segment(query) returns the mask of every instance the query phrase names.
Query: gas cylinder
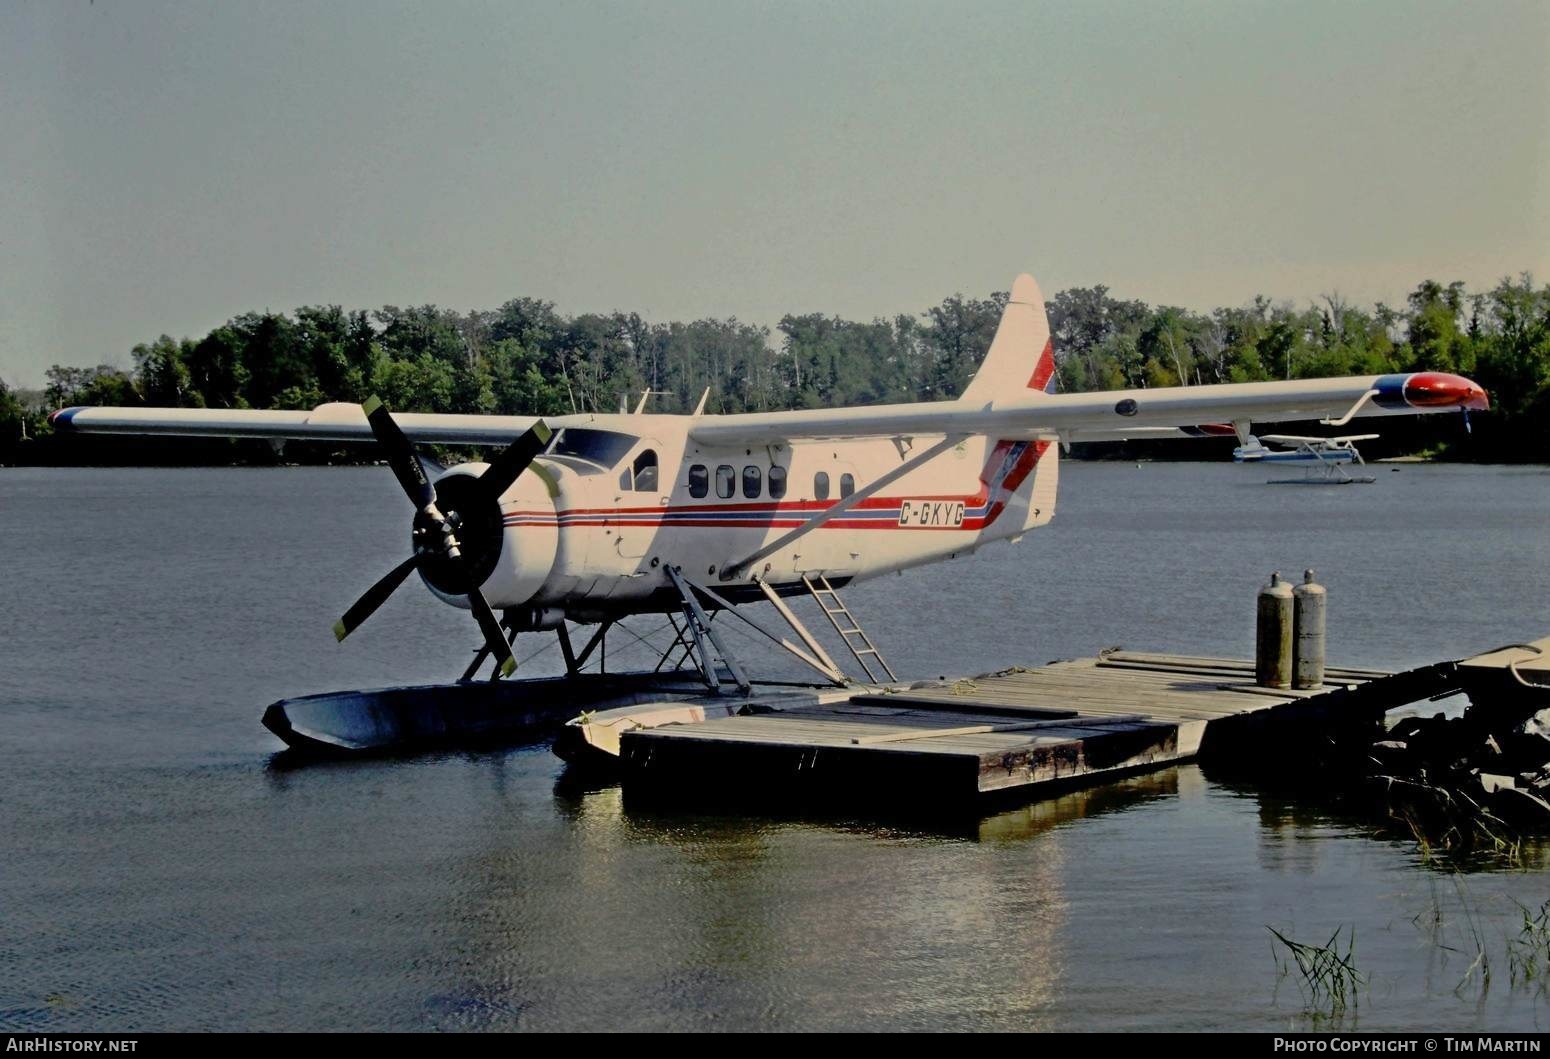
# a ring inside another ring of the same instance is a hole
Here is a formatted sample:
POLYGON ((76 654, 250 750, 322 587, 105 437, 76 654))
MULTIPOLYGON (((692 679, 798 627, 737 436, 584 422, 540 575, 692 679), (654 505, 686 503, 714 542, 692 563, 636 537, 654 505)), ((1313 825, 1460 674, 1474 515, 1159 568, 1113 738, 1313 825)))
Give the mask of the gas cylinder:
POLYGON ((1324 681, 1326 650, 1326 589, 1314 582, 1314 571, 1308 568, 1305 572, 1304 582, 1293 589, 1294 605, 1293 688, 1310 689, 1321 687, 1324 681))
POLYGON ((1292 674, 1293 634, 1293 588, 1281 580, 1279 572, 1273 572, 1269 583, 1260 589, 1257 599, 1256 647, 1255 660, 1256 681, 1261 687, 1290 687, 1292 674))

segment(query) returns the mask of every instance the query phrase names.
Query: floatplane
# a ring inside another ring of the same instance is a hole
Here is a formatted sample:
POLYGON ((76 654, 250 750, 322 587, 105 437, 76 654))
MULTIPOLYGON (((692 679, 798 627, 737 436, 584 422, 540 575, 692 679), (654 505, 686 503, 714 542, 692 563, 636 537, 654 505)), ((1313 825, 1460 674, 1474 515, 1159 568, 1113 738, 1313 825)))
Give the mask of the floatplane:
POLYGON ((1303 477, 1267 480, 1267 484, 1373 484, 1377 479, 1371 476, 1352 476, 1342 466, 1353 463, 1366 466, 1355 443, 1380 438, 1378 433, 1333 437, 1272 434, 1259 437, 1250 434, 1245 442, 1233 451, 1234 463, 1298 464, 1306 470, 1303 477), (1278 449, 1268 448, 1263 442, 1291 447, 1278 449))
POLYGON ((1488 395, 1469 378, 1437 372, 1078 393, 1055 393, 1056 364, 1043 299, 1031 275, 1015 281, 988 354, 956 400, 859 407, 736 414, 672 414, 634 412, 553 417, 392 413, 379 402, 325 404, 307 411, 76 407, 53 413, 54 429, 84 433, 267 438, 376 443, 410 503, 410 554, 351 605, 333 628, 343 641, 413 574, 442 602, 472 612, 483 640, 457 685, 342 693, 274 704, 264 722, 289 743, 349 749, 381 747, 415 737, 500 727, 516 699, 502 689, 535 682, 511 679, 517 635, 553 632, 565 656, 570 709, 683 698, 685 677, 706 693, 747 696, 753 683, 713 619, 732 614, 838 686, 849 678, 786 602, 795 595, 813 595, 869 682, 893 681, 895 675, 838 593, 854 582, 971 553, 995 541, 1017 541, 1055 516, 1060 451, 1071 442, 1248 434, 1251 422, 1315 419, 1340 426, 1354 418, 1486 409, 1488 395), (613 675, 605 689, 582 701, 575 692, 611 627, 635 615, 668 615, 678 636, 652 674, 613 675), (497 446, 489 462, 466 462, 429 475, 415 445, 497 446), (747 603, 768 601, 797 637, 747 615, 747 603), (579 650, 572 645, 570 626, 596 627, 579 650), (456 717, 445 706, 459 686, 467 692, 456 717), (490 680, 475 679, 489 661, 490 680))

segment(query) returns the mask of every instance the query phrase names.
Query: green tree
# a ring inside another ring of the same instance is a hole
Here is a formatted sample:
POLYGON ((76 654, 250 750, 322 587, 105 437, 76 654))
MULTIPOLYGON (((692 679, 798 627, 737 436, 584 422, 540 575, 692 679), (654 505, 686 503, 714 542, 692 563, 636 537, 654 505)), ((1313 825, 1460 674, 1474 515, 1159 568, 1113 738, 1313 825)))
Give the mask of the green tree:
POLYGON ((241 397, 250 407, 261 408, 279 407, 279 395, 284 391, 297 388, 307 392, 316 392, 318 388, 309 351, 302 342, 295 323, 285 315, 267 311, 240 315, 226 325, 238 336, 242 349, 240 361, 247 375, 241 397))
MULTIPOLYGON (((1525 272, 1517 280, 1503 279, 1487 296, 1487 324, 1478 369, 1479 380, 1493 395, 1497 409, 1510 415, 1522 415, 1542 401, 1550 387, 1550 284, 1535 290, 1531 277, 1525 272)), ((1541 418, 1535 425, 1541 435, 1547 434, 1541 418)))
POLYGON ((1139 351, 1139 333, 1151 314, 1145 303, 1111 298, 1107 286, 1098 285, 1090 288, 1076 288, 1059 293, 1046 304, 1062 390, 1100 390, 1142 385, 1144 360, 1139 351))
POLYGON ((667 331, 666 326, 649 324, 637 313, 615 312, 612 318, 616 329, 629 351, 631 364, 644 386, 654 390, 661 390, 663 383, 662 373, 667 331))
POLYGON ((1188 385, 1196 381, 1195 336, 1200 324, 1190 313, 1178 307, 1164 306, 1156 308, 1142 328, 1137 343, 1138 352, 1144 359, 1148 383, 1155 386, 1188 385))
POLYGON ((229 324, 216 328, 195 344, 185 357, 191 386, 204 406, 215 408, 237 408, 246 406, 245 392, 250 378, 243 361, 246 349, 245 336, 229 324))
POLYGON ((46 371, 45 402, 52 408, 75 406, 138 406, 144 404, 131 376, 121 370, 108 365, 100 365, 94 368, 75 368, 55 364, 46 371))
POLYGON ((538 350, 525 346, 515 339, 507 338, 495 342, 486 353, 494 413, 510 415, 558 415, 568 411, 566 394, 543 370, 543 358, 538 350))
POLYGON ((929 399, 950 399, 958 397, 968 385, 990 345, 1009 296, 1007 292, 996 292, 986 299, 974 299, 955 294, 925 312, 926 322, 920 338, 934 361, 929 399))
POLYGON ((361 342, 361 328, 366 322, 364 313, 345 313, 339 305, 299 307, 295 312, 295 340, 299 348, 299 359, 306 363, 313 383, 309 390, 328 400, 362 401, 366 397, 373 358, 368 323, 366 343, 361 342))
POLYGON ((27 411, 12 390, 0 378, 0 462, 10 462, 14 459, 24 432, 28 416, 27 411))
POLYGON ((404 308, 385 306, 373 314, 379 326, 378 343, 392 360, 415 360, 424 355, 449 364, 466 363, 470 358, 471 350, 460 325, 462 321, 455 314, 429 304, 423 306, 404 308))
POLYGON ((190 372, 186 362, 195 345, 186 339, 181 344, 164 334, 152 343, 139 343, 132 350, 136 379, 146 404, 165 407, 202 406, 202 398, 193 387, 190 372))
POLYGON ((376 380, 378 394, 394 411, 448 413, 460 411, 455 398, 458 391, 458 368, 424 351, 412 359, 389 359, 379 365, 376 380))
POLYGON ((1409 295, 1408 338, 1411 366, 1418 370, 1453 372, 1471 370, 1473 358, 1459 326, 1464 300, 1463 283, 1455 282, 1444 288, 1433 280, 1425 280, 1409 295))

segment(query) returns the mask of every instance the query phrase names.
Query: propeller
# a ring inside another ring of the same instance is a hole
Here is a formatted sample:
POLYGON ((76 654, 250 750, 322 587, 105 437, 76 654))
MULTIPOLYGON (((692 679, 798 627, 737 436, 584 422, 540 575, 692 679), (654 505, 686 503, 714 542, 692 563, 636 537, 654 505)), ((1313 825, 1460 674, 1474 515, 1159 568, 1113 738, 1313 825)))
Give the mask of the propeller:
POLYGON ((446 594, 465 596, 482 632, 487 649, 498 659, 500 675, 509 675, 517 664, 494 612, 479 588, 493 570, 502 544, 503 522, 499 499, 546 446, 552 431, 540 420, 495 457, 480 476, 458 475, 442 478, 439 485, 433 485, 415 448, 379 399, 373 396, 362 407, 371 429, 401 487, 415 508, 412 533, 414 554, 372 585, 333 626, 336 639, 341 641, 369 618, 416 569, 429 583, 446 594))

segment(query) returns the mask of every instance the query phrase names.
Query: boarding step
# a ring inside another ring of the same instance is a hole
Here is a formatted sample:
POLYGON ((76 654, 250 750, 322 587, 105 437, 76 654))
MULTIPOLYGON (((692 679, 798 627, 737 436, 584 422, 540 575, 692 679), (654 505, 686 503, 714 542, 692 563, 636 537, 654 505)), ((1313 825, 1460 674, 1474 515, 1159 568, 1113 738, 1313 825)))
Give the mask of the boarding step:
POLYGON ((802 579, 804 584, 870 681, 874 683, 880 682, 880 676, 868 661, 868 655, 889 681, 896 681, 897 677, 884 657, 824 574, 804 575, 802 579), (834 601, 833 608, 825 602, 825 596, 834 601))

